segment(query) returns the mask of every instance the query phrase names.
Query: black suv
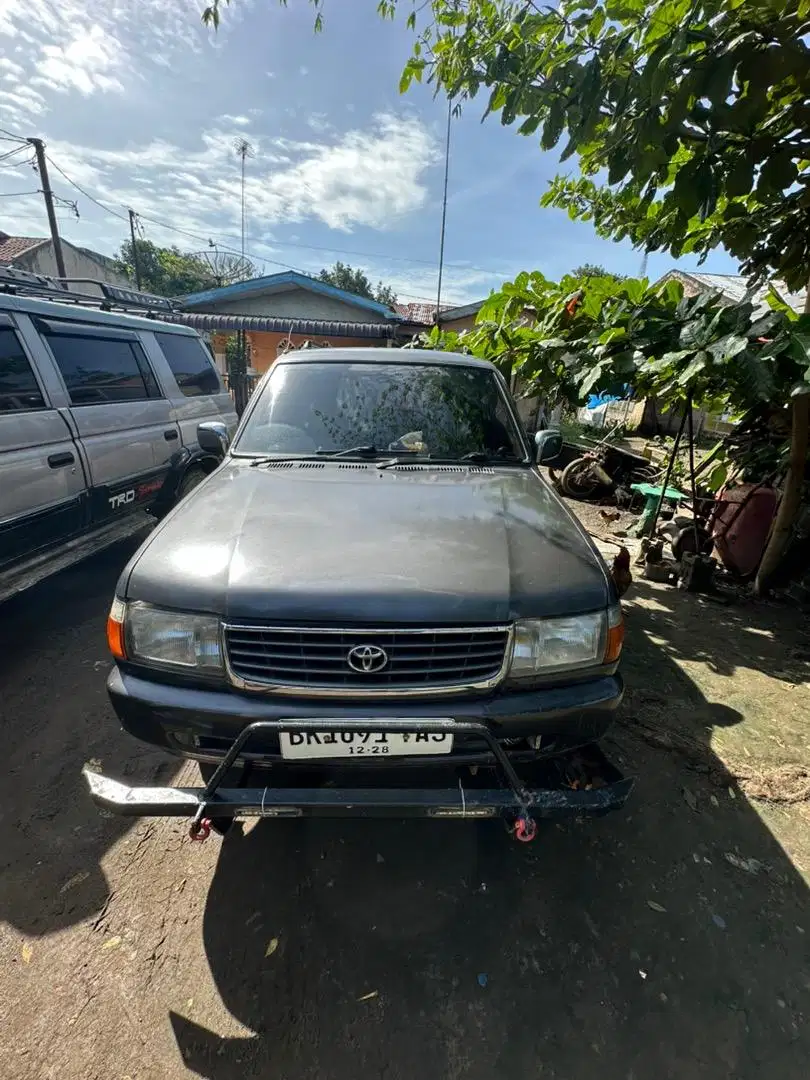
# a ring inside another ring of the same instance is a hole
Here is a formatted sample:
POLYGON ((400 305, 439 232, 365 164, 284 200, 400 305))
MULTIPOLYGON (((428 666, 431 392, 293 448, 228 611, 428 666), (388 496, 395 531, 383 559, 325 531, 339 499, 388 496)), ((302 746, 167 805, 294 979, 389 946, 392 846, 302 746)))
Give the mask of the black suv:
POLYGON ((507 817, 520 839, 531 839, 538 815, 601 812, 623 804, 630 788, 593 744, 605 733, 623 693, 617 668, 623 632, 620 604, 606 566, 584 532, 535 467, 560 453, 560 435, 541 431, 533 453, 503 379, 492 365, 466 356, 418 350, 326 349, 289 354, 276 362, 252 398, 232 444, 210 423, 199 435, 201 444, 224 453, 223 463, 153 531, 121 575, 108 623, 108 639, 117 663, 107 687, 123 727, 136 737, 201 763, 204 787, 132 789, 93 772, 86 774, 95 801, 119 813, 193 815, 192 835, 205 835, 210 823, 223 832, 236 815, 295 816, 308 813, 507 817))

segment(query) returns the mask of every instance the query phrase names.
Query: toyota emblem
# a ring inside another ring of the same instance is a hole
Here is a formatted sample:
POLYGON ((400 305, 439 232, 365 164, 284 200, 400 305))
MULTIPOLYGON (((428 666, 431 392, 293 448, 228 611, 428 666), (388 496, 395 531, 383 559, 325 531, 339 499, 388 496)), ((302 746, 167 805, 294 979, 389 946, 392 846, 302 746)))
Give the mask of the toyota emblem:
POLYGON ((347 654, 347 662, 350 668, 357 672, 366 674, 380 672, 388 665, 388 654, 381 647, 366 644, 353 647, 347 654))

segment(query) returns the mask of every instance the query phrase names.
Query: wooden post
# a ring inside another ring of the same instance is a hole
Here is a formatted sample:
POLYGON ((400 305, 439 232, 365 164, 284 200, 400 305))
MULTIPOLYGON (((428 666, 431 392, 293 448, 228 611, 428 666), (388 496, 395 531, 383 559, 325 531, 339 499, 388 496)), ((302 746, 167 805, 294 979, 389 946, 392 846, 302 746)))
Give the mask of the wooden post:
POLYGON ((66 273, 60 236, 59 235, 49 178, 43 140, 38 138, 28 138, 27 142, 33 146, 37 161, 37 167, 42 185, 42 193, 44 197, 56 264, 59 278, 66 278, 66 273))

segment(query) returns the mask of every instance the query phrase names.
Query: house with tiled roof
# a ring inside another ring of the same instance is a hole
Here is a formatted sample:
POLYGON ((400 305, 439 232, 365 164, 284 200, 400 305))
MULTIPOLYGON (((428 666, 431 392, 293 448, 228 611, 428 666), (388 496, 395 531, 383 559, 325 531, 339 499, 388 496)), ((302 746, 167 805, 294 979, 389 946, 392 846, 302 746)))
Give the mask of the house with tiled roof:
MULTIPOLYGON (((17 269, 53 277, 59 276, 51 238, 15 236, 0 230, 0 266, 12 266, 17 269)), ((63 239, 61 243, 65 268, 65 276, 71 278, 101 280, 124 287, 131 287, 132 283, 127 277, 116 269, 114 261, 109 257, 86 248, 78 247, 63 239)))
POLYGON ((713 274, 672 270, 661 277, 660 282, 675 280, 682 284, 685 296, 694 296, 702 292, 719 292, 728 304, 741 302, 747 298, 752 299, 755 304, 764 308, 767 303, 767 293, 771 287, 783 301, 799 313, 804 311, 806 292, 792 293, 783 282, 777 279, 760 286, 751 294, 747 280, 739 275, 713 274))
POLYGON ((197 328, 212 333, 211 343, 220 370, 225 371, 225 352, 228 333, 235 329, 244 329, 248 345, 250 369, 261 375, 285 352, 305 344, 322 346, 351 347, 385 346, 396 339, 408 340, 420 328, 407 326, 402 314, 381 303, 342 289, 297 271, 284 271, 188 295, 182 299, 183 310, 197 328))

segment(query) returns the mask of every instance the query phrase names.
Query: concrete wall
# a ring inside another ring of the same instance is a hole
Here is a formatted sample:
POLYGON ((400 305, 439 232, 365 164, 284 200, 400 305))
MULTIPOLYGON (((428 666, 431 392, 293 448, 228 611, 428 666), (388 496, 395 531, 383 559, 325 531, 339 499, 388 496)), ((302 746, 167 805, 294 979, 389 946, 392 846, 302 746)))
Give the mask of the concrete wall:
MULTIPOLYGON (((71 278, 89 278, 95 280, 101 280, 124 287, 132 288, 133 284, 125 275, 115 271, 101 259, 95 259, 84 252, 63 240, 62 245, 63 257, 65 265, 65 276, 71 278)), ((45 244, 14 259, 14 265, 18 268, 35 273, 55 277, 59 276, 53 249, 52 241, 48 240, 45 244)))
POLYGON ((295 288, 287 291, 251 295, 228 301, 195 306, 194 311, 221 314, 239 314, 243 315, 300 318, 330 321, 380 323, 386 321, 382 314, 304 289, 295 288))
POLYGON ((441 330, 459 332, 473 329, 476 323, 477 313, 474 313, 458 319, 448 320, 440 319, 441 330))

